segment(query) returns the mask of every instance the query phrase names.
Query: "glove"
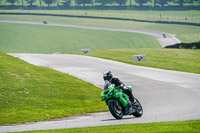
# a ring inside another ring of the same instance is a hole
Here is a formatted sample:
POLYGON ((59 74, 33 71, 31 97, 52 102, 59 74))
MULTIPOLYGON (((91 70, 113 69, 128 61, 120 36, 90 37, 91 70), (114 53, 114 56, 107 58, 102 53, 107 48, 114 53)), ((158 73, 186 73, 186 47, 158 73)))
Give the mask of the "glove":
POLYGON ((124 85, 126 84, 122 84, 119 86, 123 89, 129 89, 124 85))

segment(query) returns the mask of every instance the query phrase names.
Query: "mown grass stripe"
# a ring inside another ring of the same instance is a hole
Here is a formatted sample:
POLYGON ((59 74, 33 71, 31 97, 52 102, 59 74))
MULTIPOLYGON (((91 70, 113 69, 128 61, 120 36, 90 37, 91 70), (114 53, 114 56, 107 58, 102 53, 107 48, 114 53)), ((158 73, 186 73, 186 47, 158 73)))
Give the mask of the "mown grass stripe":
POLYGON ((0 45, 0 51, 10 53, 53 53, 57 52, 64 53, 71 53, 78 52, 82 49, 86 48, 93 49, 97 49, 120 48, 142 48, 146 47, 151 48, 160 48, 159 43, 152 37, 147 35, 132 33, 121 32, 107 31, 100 30, 84 29, 77 28, 61 27, 52 26, 38 25, 14 24, 0 23, 0 34, 1 38, 0 45))

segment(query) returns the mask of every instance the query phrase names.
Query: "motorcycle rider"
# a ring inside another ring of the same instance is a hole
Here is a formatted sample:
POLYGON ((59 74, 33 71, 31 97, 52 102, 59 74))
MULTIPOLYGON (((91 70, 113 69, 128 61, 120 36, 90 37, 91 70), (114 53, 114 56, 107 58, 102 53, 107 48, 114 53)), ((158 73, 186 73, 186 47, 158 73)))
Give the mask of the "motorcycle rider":
MULTIPOLYGON (((130 101, 134 102, 134 98, 135 99, 133 95, 131 90, 128 89, 125 85, 126 84, 124 84, 117 78, 113 77, 112 73, 110 72, 112 71, 107 71, 103 73, 103 75, 104 81, 108 81, 112 84, 114 84, 116 88, 121 88, 123 92, 129 96, 130 101)), ((131 106, 129 103, 126 108, 125 106, 125 112, 128 113, 128 106, 131 106)))

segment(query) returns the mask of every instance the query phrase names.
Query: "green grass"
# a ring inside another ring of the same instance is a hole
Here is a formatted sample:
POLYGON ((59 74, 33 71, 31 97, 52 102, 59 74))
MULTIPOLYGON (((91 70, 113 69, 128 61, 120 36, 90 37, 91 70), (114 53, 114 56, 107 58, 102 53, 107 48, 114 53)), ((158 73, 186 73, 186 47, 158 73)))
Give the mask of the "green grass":
POLYGON ((107 110, 106 104, 102 102, 100 98, 101 89, 94 86, 81 80, 66 74, 44 67, 38 67, 27 63, 17 58, 1 53, 0 54, 0 125, 18 123, 50 119, 64 117, 81 114, 93 112, 103 111, 107 110))
POLYGON ((196 120, 192 121, 174 122, 150 123, 144 124, 131 124, 123 125, 105 126, 95 127, 77 128, 68 129, 52 130, 40 131, 36 131, 22 132, 25 133, 81 133, 79 132, 84 133, 200 133, 200 120, 196 120))
POLYGON ((60 14, 69 15, 86 16, 105 17, 123 18, 136 19, 142 20, 159 21, 168 21, 181 22, 200 23, 200 11, 196 10, 184 11, 144 11, 126 10, 0 10, 0 12, 6 12, 25 13, 34 13, 53 14, 60 14))
POLYGON ((194 50, 174 49, 111 49, 109 50, 96 50, 91 52, 90 56, 93 56, 108 59, 126 63, 131 64, 143 66, 172 70, 183 71, 187 72, 198 73, 200 74, 200 50, 194 50), (146 55, 147 61, 145 62, 134 62, 133 60, 133 56, 136 55, 146 55))
POLYGON ((88 48, 92 49, 98 49, 119 48, 160 48, 160 44, 151 36, 133 33, 119 32, 108 31, 98 30, 92 30, 76 28, 58 27, 54 26, 38 25, 18 24, 14 24, 0 23, 0 34, 1 38, 0 43, 0 52, 21 53, 55 53, 53 52, 67 53, 80 52, 80 49, 88 48))
POLYGON ((36 16, 16 15, 0 15, 0 20, 6 20, 31 21, 35 21, 42 22, 45 20, 49 21, 47 22, 66 23, 73 24, 92 25, 97 26, 112 27, 127 28, 131 28, 146 29, 155 30, 168 33, 174 34, 183 42, 192 42, 199 41, 200 39, 200 27, 196 26, 179 25, 171 24, 161 24, 138 22, 131 21, 113 20, 97 19, 79 18, 61 17, 41 16, 36 16))

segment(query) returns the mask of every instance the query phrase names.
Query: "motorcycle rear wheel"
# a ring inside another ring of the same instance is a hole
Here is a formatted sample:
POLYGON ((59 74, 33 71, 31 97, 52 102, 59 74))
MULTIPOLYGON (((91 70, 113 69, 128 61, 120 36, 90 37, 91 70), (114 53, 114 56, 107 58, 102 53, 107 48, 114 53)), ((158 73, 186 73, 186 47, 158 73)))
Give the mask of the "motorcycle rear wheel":
POLYGON ((113 116, 117 119, 122 119, 123 117, 123 108, 121 104, 118 102, 120 101, 114 100, 110 102, 109 101, 108 106, 110 111, 113 116))
POLYGON ((134 114, 133 112, 133 116, 137 117, 141 117, 143 114, 143 109, 140 103, 136 98, 135 100, 137 101, 134 103, 134 107, 136 111, 135 112, 134 114))

